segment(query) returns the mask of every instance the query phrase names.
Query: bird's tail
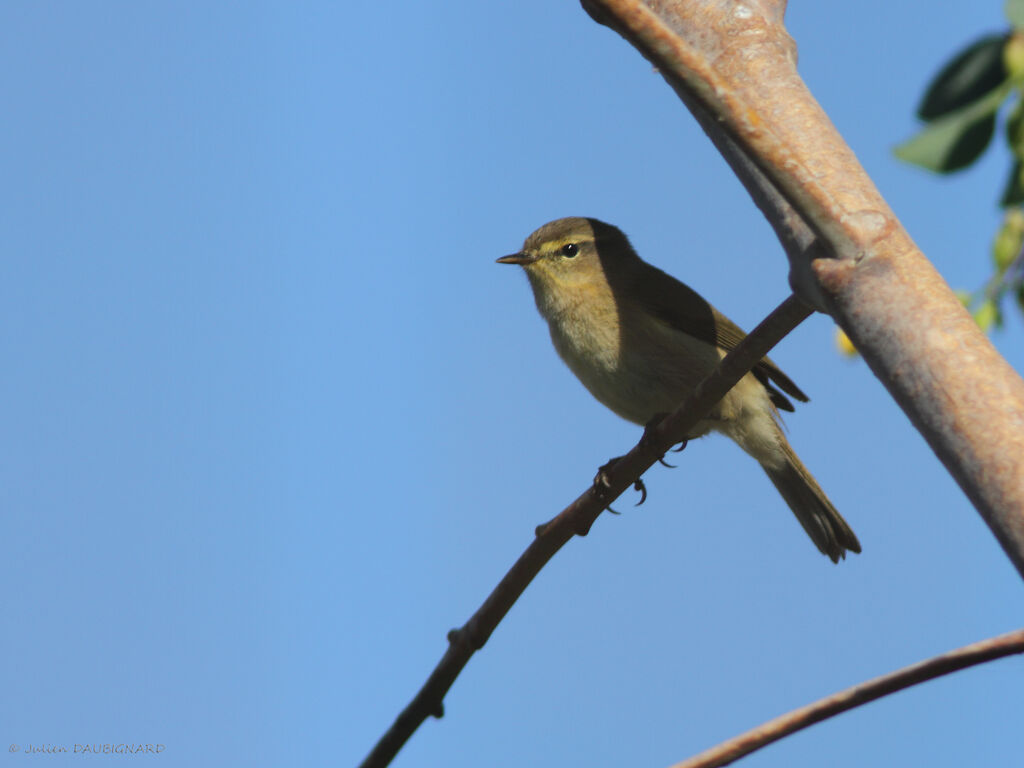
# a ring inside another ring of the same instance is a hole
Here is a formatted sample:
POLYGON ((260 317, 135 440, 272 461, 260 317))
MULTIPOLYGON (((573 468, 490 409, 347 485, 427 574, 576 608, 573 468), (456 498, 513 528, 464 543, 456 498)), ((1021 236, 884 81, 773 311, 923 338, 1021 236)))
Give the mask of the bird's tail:
POLYGON ((844 557, 847 550, 857 553, 861 553, 861 546, 854 532, 835 508, 816 481, 794 452, 783 435, 781 444, 786 460, 780 467, 771 467, 762 463, 763 468, 819 550, 834 562, 844 557))

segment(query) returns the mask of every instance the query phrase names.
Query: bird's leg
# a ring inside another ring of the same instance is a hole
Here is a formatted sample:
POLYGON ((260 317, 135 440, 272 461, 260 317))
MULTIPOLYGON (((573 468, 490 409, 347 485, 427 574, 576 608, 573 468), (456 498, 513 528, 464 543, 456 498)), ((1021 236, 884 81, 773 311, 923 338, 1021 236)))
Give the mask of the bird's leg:
MULTIPOLYGON (((669 414, 663 413, 657 413, 646 423, 643 434, 640 440, 640 444, 650 450, 654 442, 653 433, 660 422, 669 414)), ((658 462, 669 468, 676 468, 676 465, 672 465, 664 460, 664 453, 656 457, 658 462)), ((673 452, 681 452, 686 446, 688 441, 684 439, 681 443, 679 448, 673 449, 673 452)))

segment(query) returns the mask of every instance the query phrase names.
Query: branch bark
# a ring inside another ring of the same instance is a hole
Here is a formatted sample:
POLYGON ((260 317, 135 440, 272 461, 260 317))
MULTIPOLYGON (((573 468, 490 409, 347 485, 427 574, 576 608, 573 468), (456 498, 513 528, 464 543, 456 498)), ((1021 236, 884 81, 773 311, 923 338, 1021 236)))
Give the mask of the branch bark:
POLYGON ((861 705, 912 686, 965 668, 1010 655, 1024 653, 1024 628, 966 646, 886 675, 859 684, 767 722, 758 727, 672 766, 671 768, 718 768, 816 723, 861 705))
MULTIPOLYGON (((718 146, 733 144, 746 159, 748 168, 725 155, 749 189, 759 174, 784 198, 819 241, 817 251, 790 261, 790 284, 804 302, 833 316, 981 514, 1020 573, 1024 577, 1024 381, 997 352, 909 236, 797 74, 795 45, 783 26, 784 0, 581 0, 592 17, 618 31, 660 70, 718 146)), ((780 227, 778 214, 752 193, 773 226, 780 227)))
POLYGON ((442 717, 444 697, 473 654, 480 649, 542 567, 575 535, 585 535, 602 511, 629 487, 686 433, 762 358, 786 335, 811 314, 811 310, 791 295, 721 361, 719 365, 675 412, 667 417, 627 454, 605 472, 607 483, 601 490, 592 485, 552 520, 538 527, 536 537, 480 607, 463 627, 448 634, 449 648, 419 691, 361 764, 361 768, 382 768, 388 764, 428 716, 442 717))

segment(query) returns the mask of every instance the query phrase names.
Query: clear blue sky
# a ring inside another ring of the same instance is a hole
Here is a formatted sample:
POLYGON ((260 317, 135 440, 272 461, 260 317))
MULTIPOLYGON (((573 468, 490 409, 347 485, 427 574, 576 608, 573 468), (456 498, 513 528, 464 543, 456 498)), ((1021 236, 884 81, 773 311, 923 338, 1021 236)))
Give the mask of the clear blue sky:
MULTIPOLYGON (((0 744, 4 767, 30 764, 24 748, 158 742, 166 751, 140 760, 174 766, 355 765, 443 655, 446 630, 464 622, 530 540, 532 529, 581 492, 600 463, 632 446, 640 432, 593 401, 556 358, 520 270, 493 264, 542 222, 565 215, 595 215, 622 226, 645 257, 703 292, 737 322, 749 328, 787 295, 786 264, 767 226, 663 80, 618 36, 591 22, 574 1, 503 3, 58 3, 18 0, 0 5, 0 243, 0 425, 0 593, 6 624, 0 635, 0 744)), ((813 548, 755 463, 721 437, 692 443, 674 470, 652 469, 646 506, 598 521, 589 537, 573 541, 541 575, 451 690, 444 720, 425 723, 395 766, 664 766, 797 705, 922 658, 1018 626, 1024 603, 1020 580, 971 506, 866 367, 834 353, 831 321, 815 316, 773 354, 813 400, 786 419, 793 444, 860 536, 865 553, 834 567, 813 548)), ((889 150, 913 130, 912 109, 929 75, 957 46, 1003 25, 1000 3, 865 3, 792 2, 788 14, 804 76, 919 244, 953 284, 970 289, 983 282, 1007 156, 1000 150, 964 176, 940 180, 895 162, 889 150)), ((746 761, 747 766, 1006 765, 1020 757, 1021 659, 949 677, 813 728, 746 761)), ((1016 315, 996 341, 1018 370, 1024 368, 1023 323, 1016 315)), ((81 756, 34 756, 49 766, 80 765, 81 756)))

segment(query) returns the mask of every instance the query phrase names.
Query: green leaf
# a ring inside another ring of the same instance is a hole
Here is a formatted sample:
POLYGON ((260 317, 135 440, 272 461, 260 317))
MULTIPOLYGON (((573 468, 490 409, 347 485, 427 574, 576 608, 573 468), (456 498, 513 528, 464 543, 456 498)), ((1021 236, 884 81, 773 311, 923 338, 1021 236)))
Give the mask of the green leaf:
POLYGON ((894 152, 900 159, 939 173, 949 173, 967 167, 979 157, 990 141, 995 129, 995 118, 993 114, 978 121, 968 122, 963 121, 938 123, 928 127, 911 139, 896 147, 894 152))
POLYGON ((895 148, 894 152, 900 159, 939 173, 948 173, 967 167, 979 157, 991 140, 995 127, 995 113, 1012 88, 1007 82, 1000 87, 990 92, 974 102, 929 124, 915 136, 895 148))
POLYGON ((1024 27, 1024 0, 1007 0, 1004 4, 1004 10, 1005 14, 1012 25, 1017 28, 1024 27))
POLYGON ((1021 174, 1024 174, 1024 165, 1018 158, 1015 162, 1012 168, 1000 200, 1000 207, 1005 208, 1024 203, 1024 179, 1021 174))
POLYGON ((1024 100, 1019 98, 1006 121, 1006 135, 1008 144, 1016 157, 1020 158, 1024 157, 1024 100))
POLYGON ((947 63, 931 82, 917 110, 918 118, 927 121, 937 119, 975 101, 999 86, 1009 78, 1003 59, 1003 48, 1009 35, 1001 34, 983 37, 969 46, 947 63))

